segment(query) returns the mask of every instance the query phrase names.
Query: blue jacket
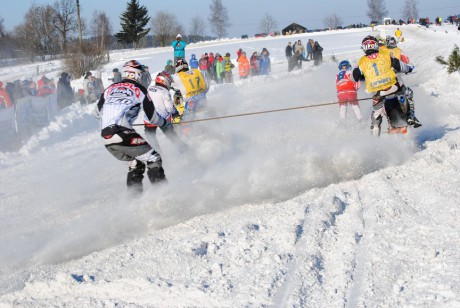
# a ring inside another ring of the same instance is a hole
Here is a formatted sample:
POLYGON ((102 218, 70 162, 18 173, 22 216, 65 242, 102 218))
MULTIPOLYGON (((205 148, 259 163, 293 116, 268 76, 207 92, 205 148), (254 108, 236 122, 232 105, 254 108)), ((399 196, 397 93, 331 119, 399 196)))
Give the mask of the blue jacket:
POLYGON ((178 57, 185 58, 185 50, 186 44, 184 41, 180 40, 174 40, 171 44, 171 45, 174 49, 174 57, 178 57))
POLYGON ((195 54, 193 54, 192 53, 191 58, 189 61, 189 67, 192 69, 197 69, 199 65, 198 60, 196 58, 195 54))
POLYGON ((260 75, 267 75, 270 73, 271 69, 271 62, 269 56, 263 55, 261 55, 259 59, 260 67, 260 75))

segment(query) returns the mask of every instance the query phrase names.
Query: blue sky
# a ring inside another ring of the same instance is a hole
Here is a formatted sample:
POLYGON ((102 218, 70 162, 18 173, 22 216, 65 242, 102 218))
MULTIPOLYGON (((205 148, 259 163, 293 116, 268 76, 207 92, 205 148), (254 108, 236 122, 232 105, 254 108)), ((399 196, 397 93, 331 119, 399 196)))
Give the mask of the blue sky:
MULTIPOLYGON (((259 27, 260 21, 265 14, 270 14, 277 20, 280 30, 291 23, 296 22, 310 29, 324 27, 323 21, 324 17, 335 13, 344 19, 345 24, 358 23, 370 23, 366 15, 367 9, 367 0, 293 0, 279 1, 257 0, 223 0, 223 4, 227 7, 232 25, 228 30, 229 36, 239 36, 243 34, 253 35, 260 32, 259 27)), ((140 0, 140 4, 146 6, 151 16, 160 10, 175 14, 187 31, 192 17, 199 15, 207 19, 209 11, 210 0, 195 0, 191 1, 181 0, 158 1, 150 0, 140 0)), ((82 17, 89 21, 94 11, 105 11, 110 17, 114 31, 120 31, 119 15, 126 9, 127 0, 80 0, 82 11, 82 17)), ((3 0, 0 15, 4 20, 5 27, 9 32, 18 24, 22 22, 25 13, 35 1, 36 5, 53 4, 55 0, 3 0)), ((419 15, 433 19, 438 16, 445 18, 448 14, 460 14, 460 0, 418 0, 419 15)), ((389 16, 395 19, 400 19, 405 0, 386 0, 386 6, 389 11, 389 16)), ((209 26, 207 26, 206 33, 211 34, 209 26)))

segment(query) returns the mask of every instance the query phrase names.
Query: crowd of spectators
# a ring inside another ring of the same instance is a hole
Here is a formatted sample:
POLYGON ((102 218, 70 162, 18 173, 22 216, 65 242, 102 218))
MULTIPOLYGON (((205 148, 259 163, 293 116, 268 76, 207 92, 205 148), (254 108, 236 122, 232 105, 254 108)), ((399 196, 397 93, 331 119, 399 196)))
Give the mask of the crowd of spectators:
POLYGON ((305 47, 300 40, 299 40, 293 44, 289 42, 285 49, 285 54, 288 64, 288 71, 291 71, 295 69, 301 69, 303 61, 313 61, 315 65, 319 65, 323 60, 322 54, 323 48, 319 44, 319 42, 312 39, 309 39, 305 47))
MULTIPOLYGON (((77 101, 83 104, 91 103, 97 100, 104 89, 100 72, 95 71, 94 73, 88 72, 85 74, 83 82, 83 89, 79 89, 75 92, 71 85, 71 76, 66 72, 62 72, 56 85, 54 78, 49 78, 43 74, 36 82, 31 78, 4 83, 0 81, 0 109, 13 107, 18 101, 25 97, 31 96, 36 97, 46 97, 52 94, 56 94, 57 105, 60 110, 68 106, 77 101)), ((121 75, 118 71, 118 69, 114 69, 114 75, 117 80, 121 80, 121 75)))
POLYGON ((56 92, 56 86, 55 82, 53 78, 49 79, 46 75, 42 75, 40 79, 35 82, 33 79, 16 80, 12 82, 6 82, 6 85, 1 82, 0 93, 0 108, 8 108, 14 106, 15 103, 22 98, 28 96, 34 96, 43 97, 47 96, 56 92))
MULTIPOLYGON (((230 53, 221 54, 217 52, 206 52, 200 55, 199 59, 195 54, 191 54, 190 58, 188 62, 190 69, 198 69, 207 80, 209 82, 213 81, 218 84, 227 83, 232 83, 234 80, 233 75, 236 68, 240 79, 246 79, 252 76, 267 75, 271 73, 271 63, 269 51, 265 48, 263 48, 260 54, 255 50, 249 57, 241 48, 236 51, 236 61, 232 61, 230 53)), ((175 69, 172 60, 167 60, 164 70, 171 74, 175 74, 175 69)))

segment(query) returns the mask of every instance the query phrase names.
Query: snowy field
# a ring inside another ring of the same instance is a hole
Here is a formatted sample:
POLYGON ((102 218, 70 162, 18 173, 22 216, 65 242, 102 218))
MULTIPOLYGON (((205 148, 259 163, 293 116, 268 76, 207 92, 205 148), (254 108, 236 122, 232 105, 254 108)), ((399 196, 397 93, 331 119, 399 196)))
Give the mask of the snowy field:
MULTIPOLYGON (((401 27, 406 41, 400 45, 415 66, 415 73, 405 76, 404 81, 415 91, 416 113, 423 126, 402 136, 384 134, 379 138, 370 137, 370 102, 362 100, 361 107, 365 122, 357 123, 351 110, 345 123, 340 123, 338 109, 335 105, 188 124, 190 134, 182 137, 191 150, 183 154, 159 132, 158 137, 168 183, 151 187, 144 178, 144 195, 134 197, 127 194, 125 184, 127 165, 114 159, 104 148, 99 136, 98 123, 90 114, 94 106, 72 106, 66 109, 47 127, 36 133, 19 151, 0 154, 0 307, 89 307, 268 307, 460 307, 460 73, 450 74, 434 60, 437 55, 447 57, 460 37, 453 26, 444 26, 437 32, 412 25, 401 27)), ((266 47, 271 53, 273 75, 240 81, 235 75, 235 84, 214 85, 208 93, 208 107, 196 113, 201 118, 335 102, 335 77, 337 65, 330 56, 356 64, 361 55, 360 42, 371 30, 367 28, 282 37, 208 42, 187 46, 186 58, 206 52, 232 53, 232 60, 240 46, 249 55, 266 47), (304 44, 309 37, 317 40, 324 48, 324 64, 317 67, 306 61, 301 69, 288 74, 284 50, 288 41, 302 40, 304 44)), ((158 72, 172 56, 171 48, 120 51, 112 55, 103 76, 133 57, 158 72)), ((36 69, 36 65, 0 69, 0 80, 28 77, 36 69)), ((61 73, 58 61, 40 65, 47 68, 52 78, 61 73)), ((396 26, 380 26, 374 34, 393 34, 396 26)), ((371 96, 361 89, 360 98, 371 96)), ((75 80, 72 85, 78 87, 82 80, 75 80)))

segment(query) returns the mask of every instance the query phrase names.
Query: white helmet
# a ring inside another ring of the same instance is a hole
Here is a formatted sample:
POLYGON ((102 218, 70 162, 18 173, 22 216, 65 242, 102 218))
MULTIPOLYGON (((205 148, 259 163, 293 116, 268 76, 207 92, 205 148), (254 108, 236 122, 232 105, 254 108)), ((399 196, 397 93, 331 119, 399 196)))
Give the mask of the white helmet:
POLYGON ((173 80, 170 74, 166 71, 159 72, 155 79, 155 84, 161 86, 162 86, 170 90, 171 86, 171 85, 173 82, 173 80))
POLYGON ((182 38, 181 34, 177 34, 176 39, 178 38, 182 38))
POLYGON ((131 60, 127 62, 123 65, 122 72, 123 79, 130 79, 135 81, 141 84, 142 76, 144 74, 145 70, 144 66, 141 64, 136 60, 131 60))

